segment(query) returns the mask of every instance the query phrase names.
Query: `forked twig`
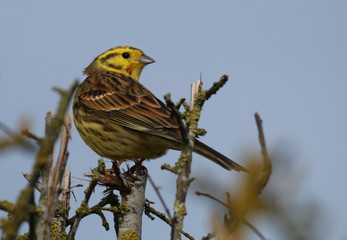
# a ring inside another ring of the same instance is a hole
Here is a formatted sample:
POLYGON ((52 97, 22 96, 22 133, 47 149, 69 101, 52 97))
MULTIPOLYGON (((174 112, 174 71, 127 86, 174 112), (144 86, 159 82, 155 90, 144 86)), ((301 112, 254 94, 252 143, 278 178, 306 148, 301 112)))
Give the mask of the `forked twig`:
POLYGON ((180 112, 179 115, 171 105, 173 104, 168 104, 176 118, 181 124, 180 129, 183 141, 183 148, 180 159, 177 162, 174 170, 178 175, 176 185, 177 185, 176 198, 174 205, 174 216, 172 220, 171 240, 181 239, 181 233, 183 226, 183 220, 186 213, 186 209, 185 202, 189 186, 192 180, 190 177, 192 156, 192 152, 194 148, 194 143, 196 135, 202 132, 198 127, 198 121, 200 117, 201 110, 205 101, 211 97, 211 95, 216 93, 225 83, 229 78, 225 75, 221 77, 220 81, 214 84, 209 90, 202 91, 201 75, 196 83, 193 83, 191 89, 191 103, 189 108, 185 113, 186 127, 182 123, 180 112), (182 136, 188 136, 185 138, 182 136))
POLYGON ((97 167, 93 172, 93 176, 90 182, 88 187, 85 191, 85 195, 84 199, 81 204, 80 208, 76 210, 76 216, 72 225, 69 232, 67 240, 73 240, 75 237, 76 232, 81 220, 85 215, 85 213, 88 209, 88 203, 92 193, 94 190, 99 180, 100 175, 104 174, 105 170, 105 164, 103 160, 99 158, 99 162, 97 167))

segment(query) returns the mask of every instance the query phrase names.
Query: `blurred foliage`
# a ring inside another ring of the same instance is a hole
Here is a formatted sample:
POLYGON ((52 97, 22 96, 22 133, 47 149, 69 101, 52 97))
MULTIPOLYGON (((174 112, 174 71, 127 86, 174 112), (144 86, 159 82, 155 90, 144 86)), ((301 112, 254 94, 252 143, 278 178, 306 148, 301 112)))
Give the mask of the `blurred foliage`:
POLYGON ((9 127, 5 124, 1 122, 0 123, 0 153, 13 149, 17 151, 19 150, 33 153, 38 149, 37 145, 33 144, 29 139, 21 134, 22 129, 27 129, 31 126, 30 122, 28 118, 23 118, 24 119, 21 119, 18 128, 17 126, 15 131, 9 127))
MULTIPOLYGON (((244 179, 234 181, 231 187, 227 190, 218 183, 214 183, 212 178, 206 179, 202 176, 197 176, 196 179, 204 179, 192 189, 207 192, 218 199, 215 201, 214 210, 211 214, 211 221, 212 227, 216 230, 213 235, 218 239, 264 239, 299 240, 326 239, 329 234, 329 224, 325 221, 323 209, 318 200, 313 198, 309 193, 302 191, 302 185, 305 176, 305 172, 303 168, 297 166, 295 160, 291 154, 285 151, 272 154, 273 171, 269 183, 264 190, 254 203, 245 216, 243 223, 239 225, 236 230, 230 223, 235 216, 235 212, 230 212, 223 204, 229 207, 243 207, 244 202, 236 202, 240 200, 239 196, 245 195, 245 191, 251 190, 245 186, 252 176, 244 176, 244 179), (227 196, 234 196, 229 203, 227 196), (222 201, 224 203, 217 205, 217 201, 222 201), (257 234, 257 230, 263 237, 263 238, 257 234), (251 223, 250 227, 247 223, 251 223)), ((262 158, 252 156, 247 158, 247 162, 251 163, 251 169, 261 169, 262 158)), ((205 239, 210 239, 208 235, 205 239)))

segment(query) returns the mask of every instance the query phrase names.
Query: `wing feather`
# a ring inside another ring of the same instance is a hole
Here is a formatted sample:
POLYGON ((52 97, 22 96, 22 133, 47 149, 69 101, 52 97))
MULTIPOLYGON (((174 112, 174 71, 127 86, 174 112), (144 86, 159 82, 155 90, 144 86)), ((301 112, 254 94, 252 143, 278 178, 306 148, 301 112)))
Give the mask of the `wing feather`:
POLYGON ((110 73, 105 73, 106 76, 98 76, 101 74, 90 75, 86 80, 88 88, 82 88, 82 93, 80 96, 79 102, 84 106, 86 111, 90 111, 102 118, 107 119, 121 125, 135 130, 147 132, 173 140, 180 141, 180 137, 177 123, 170 110, 163 102, 158 99, 147 89, 143 85, 129 77, 120 74, 110 73))

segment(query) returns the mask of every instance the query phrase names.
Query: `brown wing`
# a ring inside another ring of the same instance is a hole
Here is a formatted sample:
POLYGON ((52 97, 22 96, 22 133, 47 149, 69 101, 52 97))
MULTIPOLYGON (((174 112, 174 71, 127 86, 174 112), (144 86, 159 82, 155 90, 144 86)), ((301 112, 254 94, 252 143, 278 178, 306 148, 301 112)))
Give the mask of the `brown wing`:
POLYGON ((162 102, 158 99, 147 89, 143 85, 129 77, 119 74, 111 73, 91 74, 82 84, 79 95, 79 101, 87 110, 100 117, 106 118, 120 125, 136 130, 150 133, 174 140, 180 140, 180 136, 177 123, 169 108, 162 102))

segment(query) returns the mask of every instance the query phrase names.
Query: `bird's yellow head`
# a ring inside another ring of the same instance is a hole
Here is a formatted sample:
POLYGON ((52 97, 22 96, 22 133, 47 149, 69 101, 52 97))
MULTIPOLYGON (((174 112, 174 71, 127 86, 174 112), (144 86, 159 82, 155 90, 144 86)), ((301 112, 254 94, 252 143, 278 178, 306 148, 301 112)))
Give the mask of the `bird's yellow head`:
POLYGON ((129 76, 138 81, 141 72, 145 65, 155 62, 154 60, 146 55, 139 49, 133 47, 127 46, 117 46, 119 47, 112 48, 95 58, 93 62, 85 69, 84 73, 88 75, 95 72, 107 71, 120 73, 129 76))

